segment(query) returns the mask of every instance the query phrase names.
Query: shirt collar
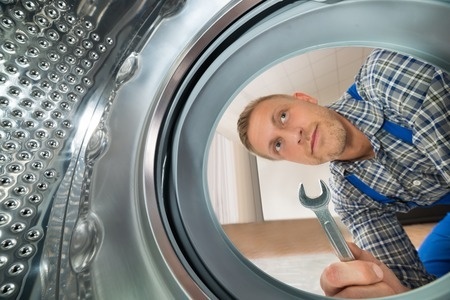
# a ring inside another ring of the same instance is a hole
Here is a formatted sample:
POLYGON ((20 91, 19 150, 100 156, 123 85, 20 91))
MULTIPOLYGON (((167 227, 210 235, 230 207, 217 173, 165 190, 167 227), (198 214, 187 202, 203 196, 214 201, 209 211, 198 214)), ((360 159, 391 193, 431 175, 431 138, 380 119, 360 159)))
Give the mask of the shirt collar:
MULTIPOLYGON (((357 100, 347 93, 345 93, 340 99, 329 106, 328 107, 346 118, 367 136, 373 148, 376 158, 380 153, 380 143, 375 134, 380 130, 384 122, 384 116, 382 108, 377 105, 376 103, 363 100, 357 100)), ((335 168, 335 170, 343 175, 345 171, 349 171, 355 164, 355 162, 336 161, 331 163, 335 168)))
POLYGON ((375 137, 376 133, 380 130, 384 122, 384 116, 382 108, 376 103, 363 100, 356 100, 347 93, 345 93, 339 100, 329 106, 329 108, 337 112, 346 118, 367 136, 373 147, 376 154, 380 148, 380 142, 375 137))

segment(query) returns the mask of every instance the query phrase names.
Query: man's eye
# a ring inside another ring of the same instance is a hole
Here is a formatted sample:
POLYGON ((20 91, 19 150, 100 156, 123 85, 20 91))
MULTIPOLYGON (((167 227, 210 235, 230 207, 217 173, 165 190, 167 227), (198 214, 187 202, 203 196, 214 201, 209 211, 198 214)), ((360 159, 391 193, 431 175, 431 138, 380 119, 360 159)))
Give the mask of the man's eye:
POLYGON ((278 152, 281 150, 282 143, 280 142, 282 141, 277 141, 274 145, 275 151, 278 152))
POLYGON ((281 124, 284 124, 286 122, 287 116, 286 112, 282 112, 280 115, 280 120, 281 124))

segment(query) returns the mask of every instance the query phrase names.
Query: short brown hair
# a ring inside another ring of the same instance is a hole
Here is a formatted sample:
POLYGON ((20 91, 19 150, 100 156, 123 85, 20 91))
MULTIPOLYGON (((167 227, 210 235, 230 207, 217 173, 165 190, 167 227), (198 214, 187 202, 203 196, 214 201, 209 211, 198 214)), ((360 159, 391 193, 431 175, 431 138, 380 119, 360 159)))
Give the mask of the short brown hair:
POLYGON ((242 143, 247 149, 255 154, 263 157, 269 159, 274 160, 271 158, 256 152, 255 148, 251 144, 248 138, 248 132, 249 122, 251 115, 255 108, 259 103, 279 97, 285 98, 287 95, 277 94, 271 94, 273 95, 264 96, 250 102, 241 113, 238 120, 237 125, 238 134, 240 139, 242 143))

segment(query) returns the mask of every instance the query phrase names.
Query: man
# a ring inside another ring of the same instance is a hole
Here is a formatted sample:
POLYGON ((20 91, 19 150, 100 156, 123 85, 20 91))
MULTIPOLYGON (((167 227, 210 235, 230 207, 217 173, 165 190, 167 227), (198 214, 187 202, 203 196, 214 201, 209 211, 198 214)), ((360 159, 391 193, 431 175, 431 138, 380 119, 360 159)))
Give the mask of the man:
POLYGON ((367 59, 355 78, 355 85, 336 102, 329 107, 318 106, 316 99, 302 93, 297 93, 293 96, 283 95, 272 95, 261 98, 248 105, 239 118, 238 129, 241 140, 246 147, 255 154, 273 160, 285 160, 312 165, 330 162, 332 199, 338 213, 351 232, 357 245, 349 243, 356 260, 351 262, 339 262, 328 267, 321 276, 321 285, 327 296, 358 298, 376 297, 401 293, 423 285, 450 271, 450 215, 446 217, 430 236, 423 253, 420 258, 396 217, 396 212, 406 212, 415 207, 450 203, 450 77, 440 69, 410 57, 378 48, 367 59))

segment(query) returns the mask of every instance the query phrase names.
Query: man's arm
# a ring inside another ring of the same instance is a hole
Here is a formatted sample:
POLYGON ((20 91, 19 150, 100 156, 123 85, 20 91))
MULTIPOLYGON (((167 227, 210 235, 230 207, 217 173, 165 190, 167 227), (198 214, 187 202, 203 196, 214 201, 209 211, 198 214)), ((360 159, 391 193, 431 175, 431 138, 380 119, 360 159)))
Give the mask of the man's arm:
POLYGON ((413 144, 436 165, 448 184, 450 184, 450 75, 437 67, 412 57, 381 49, 377 49, 369 57, 367 61, 355 78, 360 92, 364 98, 378 105, 383 109, 386 118, 395 118, 392 120, 399 125, 412 129, 413 134, 413 144))
POLYGON ((333 191, 333 201, 335 204, 336 210, 354 238, 354 242, 361 248, 369 252, 391 269, 403 285, 409 288, 414 288, 419 287, 433 281, 435 277, 428 274, 418 256, 417 252, 396 216, 396 208, 395 204, 382 204, 375 201, 363 194, 346 181, 345 178, 336 177, 330 186, 333 191))
MULTIPOLYGON (((402 167, 396 168, 395 159, 405 160, 402 152, 385 166, 386 162, 382 161, 362 165, 357 168, 365 171, 357 174, 365 183, 381 193, 395 199, 393 203, 381 204, 362 194, 345 180, 343 170, 335 172, 335 182, 331 186, 338 198, 334 199, 337 210, 343 221, 349 228, 357 244, 368 252, 363 252, 359 259, 350 263, 338 263, 325 271, 322 280, 323 289, 331 295, 352 295, 347 293, 355 293, 360 286, 358 280, 363 281, 364 290, 371 291, 371 287, 382 284, 386 290, 380 290, 380 297, 391 288, 391 292, 395 294, 398 282, 409 288, 419 287, 434 280, 434 276, 427 273, 417 254, 417 252, 396 217, 396 211, 406 211, 415 191, 411 190, 405 191, 411 178, 400 177, 398 172, 402 167), (374 261, 368 256, 370 251, 376 259, 393 272, 394 277, 383 272, 383 279, 374 277, 374 273, 370 271, 374 261), (360 273, 350 271, 353 270, 367 270, 360 273)), ((410 160, 413 165, 425 160, 434 162, 425 166, 433 167, 433 163, 444 179, 439 179, 439 183, 432 186, 433 190, 426 193, 425 197, 435 193, 435 198, 444 192, 450 181, 450 132, 449 123, 450 117, 449 80, 448 75, 435 67, 407 56, 384 50, 375 50, 356 78, 359 93, 377 111, 382 111, 384 118, 413 131, 413 142, 423 155, 417 155, 420 159, 410 160), (422 158, 425 154, 429 159, 422 158)), ((406 146, 400 149, 404 150, 410 146, 406 146)), ((422 187, 421 192, 427 190, 422 187)), ((418 199, 425 203, 425 199, 418 199)))
POLYGON ((438 69, 433 74, 432 80, 425 100, 415 115, 414 122, 414 128, 413 132, 416 146, 433 161, 447 183, 450 185, 450 76, 438 69))

